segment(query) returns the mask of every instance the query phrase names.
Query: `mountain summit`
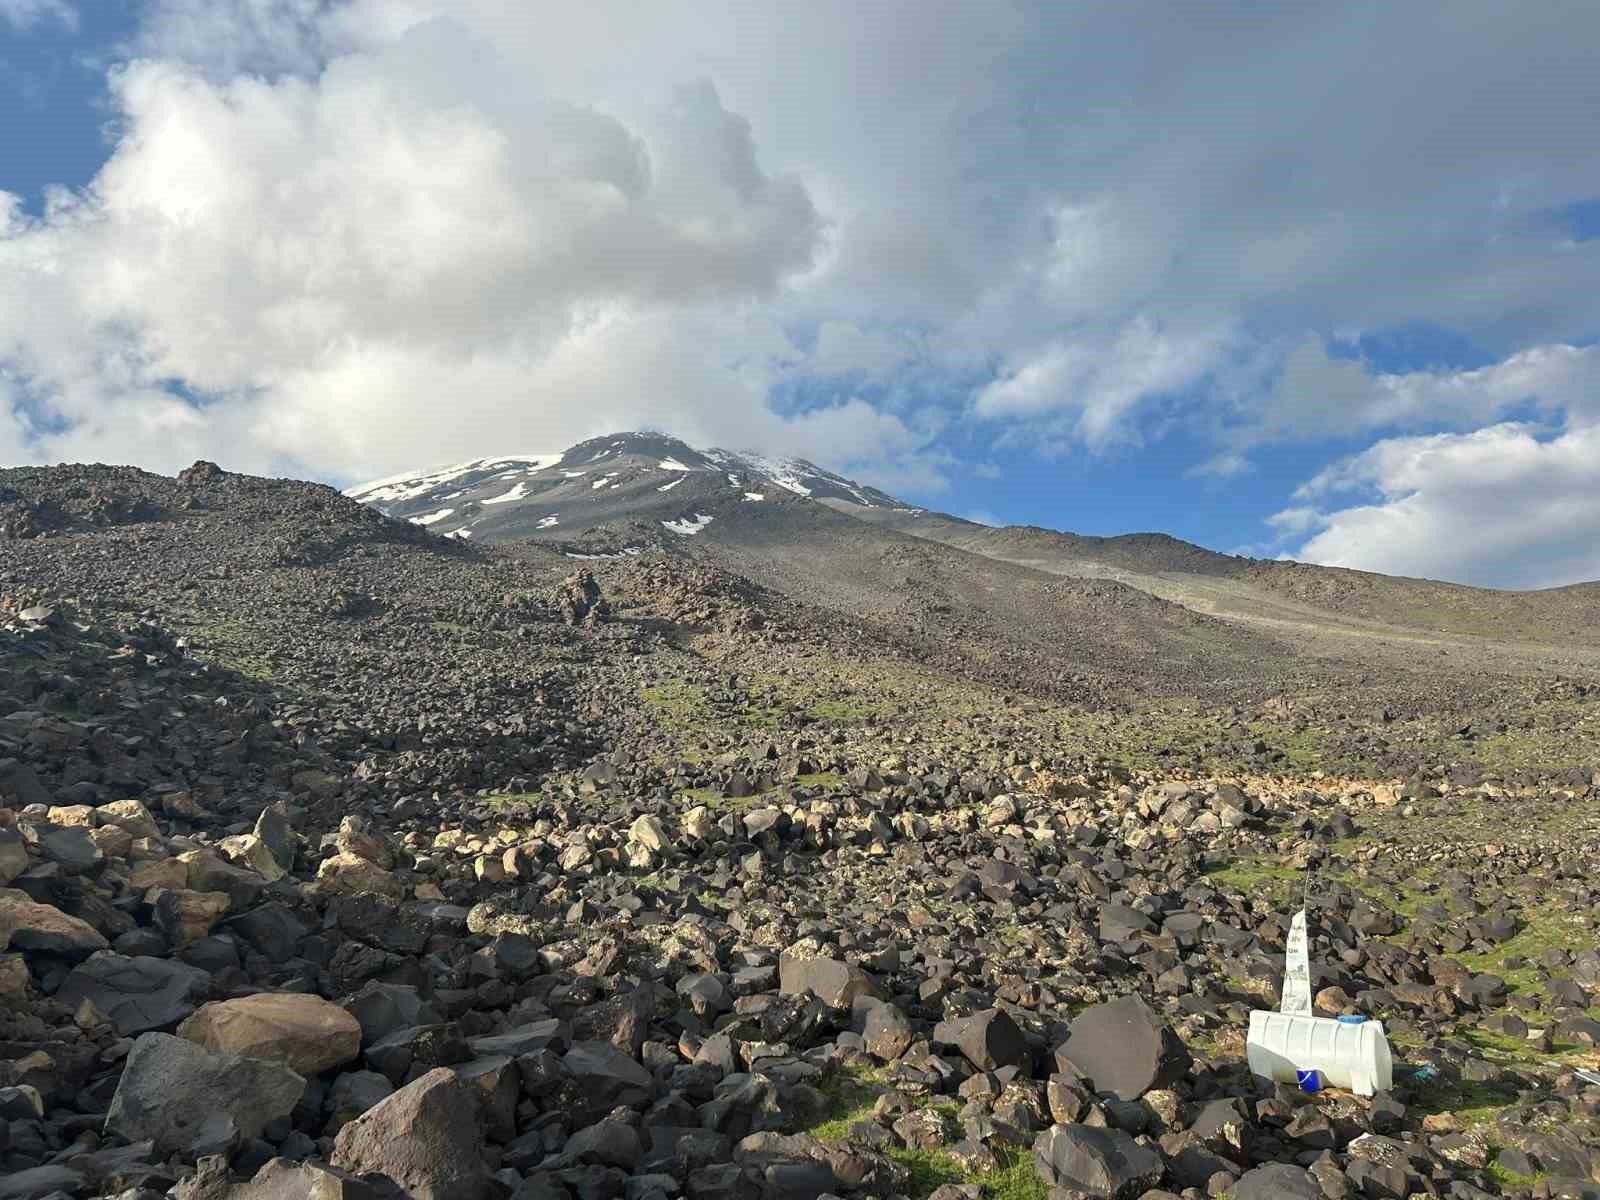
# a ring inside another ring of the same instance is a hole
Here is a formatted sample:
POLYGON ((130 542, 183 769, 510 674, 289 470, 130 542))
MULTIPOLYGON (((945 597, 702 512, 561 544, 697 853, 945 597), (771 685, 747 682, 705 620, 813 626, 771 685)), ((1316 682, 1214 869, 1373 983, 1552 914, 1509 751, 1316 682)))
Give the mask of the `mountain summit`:
POLYGON ((348 489, 345 495, 444 535, 483 542, 525 538, 566 539, 596 526, 625 520, 652 522, 666 533, 693 537, 724 513, 752 504, 774 505, 801 499, 840 501, 856 507, 911 513, 919 511, 874 488, 853 481, 800 458, 772 458, 750 452, 694 448, 675 438, 646 432, 625 432, 582 442, 560 453, 499 455, 391 476, 348 489))
POLYGON ((1407 638, 1413 630, 1587 646, 1600 644, 1600 584, 1526 593, 1506 592, 1282 561, 1229 556, 1158 532, 1094 536, 1028 526, 995 528, 919 507, 801 459, 693 447, 678 439, 650 432, 622 432, 543 454, 506 454, 391 476, 348 489, 345 496, 429 532, 478 544, 533 542, 577 560, 615 559, 659 548, 723 555, 724 565, 773 587, 856 613, 891 608, 913 593, 919 603, 945 604, 949 592, 1015 589, 983 577, 999 563, 1050 576, 1114 583, 1251 630, 1338 632, 1338 640, 1364 646, 1375 638, 1407 638), (935 546, 959 555, 931 559, 935 546))

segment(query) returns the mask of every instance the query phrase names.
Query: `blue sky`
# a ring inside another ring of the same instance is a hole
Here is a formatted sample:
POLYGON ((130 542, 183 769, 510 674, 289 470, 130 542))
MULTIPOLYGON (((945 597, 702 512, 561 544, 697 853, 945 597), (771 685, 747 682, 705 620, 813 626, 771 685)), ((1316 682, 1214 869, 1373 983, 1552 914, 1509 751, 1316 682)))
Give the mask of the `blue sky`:
POLYGON ((1470 3, 1335 7, 1130 3, 754 3, 551 5, 465 0, 0 0, 0 464, 97 458, 172 471, 194 459, 341 482, 499 451, 544 451, 622 427, 661 426, 693 442, 800 454, 959 516, 1102 533, 1157 529, 1223 550, 1504 586, 1547 586, 1600 577, 1600 162, 1591 151, 1600 9, 1470 3))

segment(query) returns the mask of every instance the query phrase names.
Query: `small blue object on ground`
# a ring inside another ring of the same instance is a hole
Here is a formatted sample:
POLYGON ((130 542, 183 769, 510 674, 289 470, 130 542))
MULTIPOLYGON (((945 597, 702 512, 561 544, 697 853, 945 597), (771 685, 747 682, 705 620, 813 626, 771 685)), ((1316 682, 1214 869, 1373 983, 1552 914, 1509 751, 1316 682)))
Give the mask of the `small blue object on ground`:
POLYGON ((1322 1084, 1319 1072, 1315 1070, 1296 1071, 1297 1082, 1300 1088, 1307 1093, 1315 1093, 1321 1090, 1322 1084))

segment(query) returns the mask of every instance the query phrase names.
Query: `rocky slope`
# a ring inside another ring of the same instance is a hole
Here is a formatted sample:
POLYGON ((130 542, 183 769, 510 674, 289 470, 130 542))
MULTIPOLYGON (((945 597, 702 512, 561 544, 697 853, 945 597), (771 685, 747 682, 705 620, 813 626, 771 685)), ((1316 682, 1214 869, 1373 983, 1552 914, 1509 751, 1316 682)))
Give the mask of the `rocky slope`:
POLYGON ((855 519, 999 560, 1066 575, 1111 573, 1159 593, 1171 593, 1160 581, 1182 584, 1189 580, 1232 588, 1230 611, 1248 613, 1253 599, 1284 600, 1311 610, 1312 618, 1353 619, 1403 630, 1419 630, 1499 640, 1592 647, 1600 644, 1600 582, 1534 591, 1505 591, 1284 561, 1254 559, 1221 554, 1166 535, 1145 533, 1098 538, 1033 527, 990 528, 938 513, 864 507, 838 498, 829 502, 855 519))
POLYGON ((629 554, 603 548, 637 513, 553 544, 446 538, 316 485, 249 479, 199 464, 176 480, 107 467, 0 474, 0 1197, 691 1197, 1226 1197, 1587 1196, 1600 1176, 1600 990, 1593 861, 1600 842, 1591 678, 1529 678, 1442 659, 1361 674, 1112 583, 1064 579, 797 508, 777 525, 732 505, 705 530, 629 554), (1383 1019, 1398 1050, 1395 1089, 1372 1099, 1265 1084, 1242 1060, 1248 1011, 1274 1002, 1292 905, 1309 894, 1317 1007, 1383 1019))

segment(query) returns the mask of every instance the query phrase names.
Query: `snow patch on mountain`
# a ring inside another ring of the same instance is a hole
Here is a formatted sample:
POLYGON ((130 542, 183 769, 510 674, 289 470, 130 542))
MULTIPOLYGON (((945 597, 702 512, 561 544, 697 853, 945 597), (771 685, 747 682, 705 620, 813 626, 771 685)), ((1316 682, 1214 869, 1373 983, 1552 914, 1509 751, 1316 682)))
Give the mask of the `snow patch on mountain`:
POLYGON ((693 536, 698 534, 708 526, 714 518, 709 515, 696 513, 693 519, 686 518, 675 521, 662 521, 661 524, 670 531, 685 536, 693 536))
POLYGON ((757 472, 777 485, 802 496, 811 496, 813 490, 801 481, 797 460, 777 460, 749 452, 741 452, 740 456, 756 468, 757 472))
POLYGON ((501 455, 418 471, 411 471, 371 481, 345 490, 345 496, 371 503, 398 502, 413 498, 463 475, 477 471, 487 472, 503 467, 521 464, 526 472, 533 473, 555 465, 562 460, 563 454, 542 454, 538 455, 501 455))
POLYGON ((504 494, 490 498, 486 498, 481 502, 485 505, 490 505, 508 503, 526 498, 527 492, 525 482, 520 481, 504 494))
POLYGON ((430 526, 450 516, 456 510, 450 506, 435 512, 420 516, 416 516, 409 518, 412 523, 423 526, 430 526))
POLYGON ((617 554, 587 554, 571 552, 566 552, 565 557, 575 560, 588 561, 608 561, 640 555, 643 551, 643 547, 625 547, 617 554))

